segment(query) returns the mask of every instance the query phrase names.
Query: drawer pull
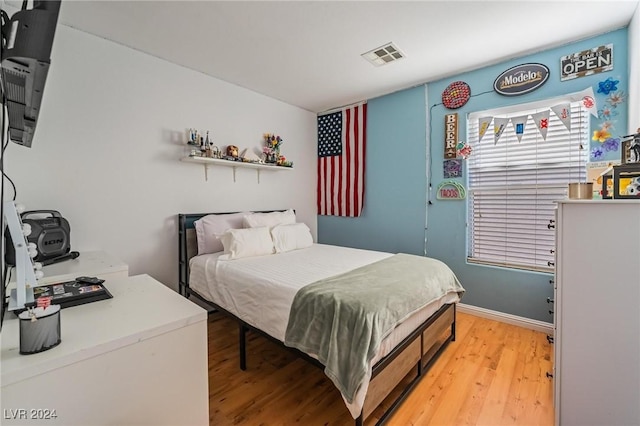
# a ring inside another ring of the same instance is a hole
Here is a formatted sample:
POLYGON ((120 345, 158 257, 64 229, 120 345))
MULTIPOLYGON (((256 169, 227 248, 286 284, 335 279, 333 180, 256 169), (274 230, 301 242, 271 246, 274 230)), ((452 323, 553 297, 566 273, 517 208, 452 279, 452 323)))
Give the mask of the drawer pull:
POLYGON ((553 378, 553 374, 549 372, 546 372, 546 377, 549 378, 553 378))
POLYGON ((547 297, 547 303, 554 303, 554 299, 552 299, 549 297, 547 297))
POLYGON ((548 261, 547 263, 549 267, 554 266, 555 266, 555 262, 548 261))
POLYGON ((554 279, 550 279, 549 282, 549 284, 555 284, 555 280, 554 279))
POLYGON ((548 314, 554 314, 554 311, 552 310, 547 311, 550 313, 548 314))
POLYGON ((548 335, 546 336, 548 343, 553 344, 554 342, 554 337, 550 335, 548 335))
POLYGON ((555 250, 554 249, 550 249, 550 254, 554 254, 555 252, 555 250))
POLYGON ((548 229, 555 229, 555 225, 554 225, 550 223, 547 225, 548 229))

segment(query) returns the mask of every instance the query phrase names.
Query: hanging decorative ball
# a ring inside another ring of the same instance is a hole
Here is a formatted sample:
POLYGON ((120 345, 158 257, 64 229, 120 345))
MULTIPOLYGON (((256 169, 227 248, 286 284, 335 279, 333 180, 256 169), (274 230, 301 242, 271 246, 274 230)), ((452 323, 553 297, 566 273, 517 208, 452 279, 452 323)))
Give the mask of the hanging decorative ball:
POLYGON ((471 92, 468 84, 462 81, 457 81, 452 83, 443 91, 442 96, 442 101, 444 106, 449 109, 456 109, 461 107, 466 104, 470 97, 471 92))

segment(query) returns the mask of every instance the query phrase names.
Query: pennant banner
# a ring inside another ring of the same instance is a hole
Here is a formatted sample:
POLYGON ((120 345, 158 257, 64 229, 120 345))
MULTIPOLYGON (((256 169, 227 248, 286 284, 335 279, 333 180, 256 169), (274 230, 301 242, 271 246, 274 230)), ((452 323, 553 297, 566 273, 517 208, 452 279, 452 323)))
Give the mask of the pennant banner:
MULTIPOLYGON (((565 102, 561 103, 544 110, 531 115, 542 138, 546 141, 547 132, 549 127, 549 118, 551 110, 556 115, 569 131, 571 131, 571 102, 580 102, 584 108, 590 112, 593 116, 598 117, 596 99, 593 88, 589 87, 581 91, 569 94, 558 99, 565 102)), ((493 120, 494 138, 494 145, 498 142, 510 120, 512 124, 519 143, 524 133, 529 115, 524 115, 519 117, 507 118, 500 118, 488 116, 478 118, 478 142, 480 142, 486 133, 493 120)))
POLYGON ((494 144, 497 144, 498 141, 505 129, 509 121, 509 118, 494 118, 494 144))
POLYGON ((522 137, 524 133, 524 128, 526 127, 526 123, 528 118, 528 115, 523 115, 525 116, 513 117, 512 116, 511 120, 518 142, 521 142, 522 137))
POLYGON ((546 138, 549 122, 549 118, 550 110, 545 110, 531 115, 538 129, 544 140, 546 140, 546 138))
POLYGON ((478 142, 480 142, 488 129, 493 117, 481 117, 483 118, 479 118, 479 137, 478 142))
POLYGON ((551 107, 551 109, 555 114, 561 121, 570 132, 571 128, 571 110, 570 103, 565 103, 559 104, 551 107))
POLYGON ((585 109, 587 109, 594 117, 598 117, 596 100, 594 92, 592 87, 588 87, 588 88, 579 92, 573 93, 569 95, 570 102, 581 101, 585 109))

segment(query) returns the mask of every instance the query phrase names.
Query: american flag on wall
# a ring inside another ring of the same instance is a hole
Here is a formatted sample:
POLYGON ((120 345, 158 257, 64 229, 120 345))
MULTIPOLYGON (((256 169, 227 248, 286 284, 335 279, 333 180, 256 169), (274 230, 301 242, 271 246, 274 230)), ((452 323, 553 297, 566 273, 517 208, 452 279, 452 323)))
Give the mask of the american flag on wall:
POLYGON ((318 179, 317 198, 318 214, 351 217, 359 217, 363 209, 364 193, 365 152, 366 142, 366 121, 367 103, 362 103, 337 112, 324 115, 318 117, 318 179))

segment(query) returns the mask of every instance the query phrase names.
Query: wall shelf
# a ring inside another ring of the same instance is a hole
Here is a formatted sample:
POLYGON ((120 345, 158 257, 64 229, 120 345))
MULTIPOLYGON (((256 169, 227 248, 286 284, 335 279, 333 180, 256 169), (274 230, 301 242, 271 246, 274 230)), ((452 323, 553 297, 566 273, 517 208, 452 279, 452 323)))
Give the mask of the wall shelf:
POLYGON ((256 163, 239 162, 213 158, 203 157, 193 157, 190 156, 186 157, 182 157, 180 161, 200 164, 204 165, 205 176, 205 180, 208 180, 208 166, 218 166, 229 167, 233 169, 233 181, 236 182, 236 168, 242 168, 255 169, 257 173, 257 180, 260 184, 260 174, 261 170, 274 171, 291 171, 293 167, 286 167, 256 163))

